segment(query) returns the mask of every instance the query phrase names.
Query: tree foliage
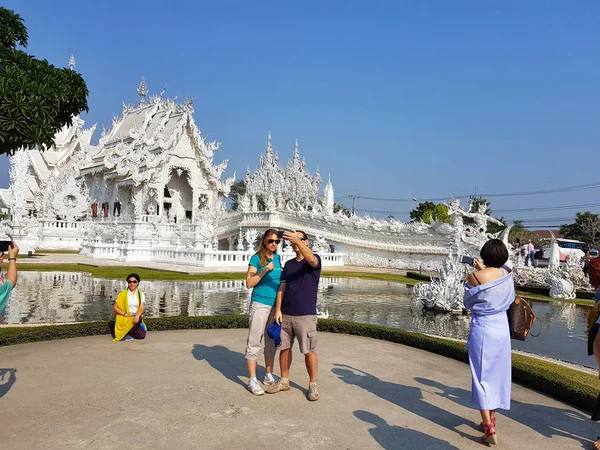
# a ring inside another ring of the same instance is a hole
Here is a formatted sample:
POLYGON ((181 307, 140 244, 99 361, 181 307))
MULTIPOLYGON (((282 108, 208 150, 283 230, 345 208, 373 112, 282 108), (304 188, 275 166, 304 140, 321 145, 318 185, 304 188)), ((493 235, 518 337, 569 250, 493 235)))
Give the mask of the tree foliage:
POLYGON ((333 212, 336 213, 340 212, 346 216, 346 217, 350 217, 351 215, 351 211, 342 205, 340 204, 334 203, 334 207, 333 212))
POLYGON ((0 7, 0 154, 12 154, 20 148, 49 147, 54 144, 54 136, 64 125, 72 125, 72 117, 88 109, 87 102, 88 89, 81 75, 70 69, 56 68, 45 60, 39 60, 18 49, 17 46, 27 48, 28 34, 22 18, 11 10, 0 7))
POLYGON ((239 206, 239 201, 246 192, 246 184, 243 178, 231 185, 230 194, 229 192, 229 197, 231 201, 231 205, 230 207, 232 211, 237 211, 239 206))
POLYGON ((578 240, 582 241, 595 248, 599 248, 600 244, 600 215, 589 212, 582 213, 578 212, 575 219, 574 223, 562 225, 559 232, 564 235, 565 238, 578 240))
POLYGON ((531 241, 536 248, 540 246, 542 240, 539 235, 525 228, 522 221, 515 220, 510 231, 509 236, 509 241, 519 245, 523 245, 531 241))
POLYGON ((414 221, 422 220, 424 222, 428 224, 435 222, 444 222, 449 223, 451 220, 448 214, 448 210, 446 206, 442 204, 436 204, 427 200, 426 202, 422 202, 413 210, 409 212, 410 218, 414 221))

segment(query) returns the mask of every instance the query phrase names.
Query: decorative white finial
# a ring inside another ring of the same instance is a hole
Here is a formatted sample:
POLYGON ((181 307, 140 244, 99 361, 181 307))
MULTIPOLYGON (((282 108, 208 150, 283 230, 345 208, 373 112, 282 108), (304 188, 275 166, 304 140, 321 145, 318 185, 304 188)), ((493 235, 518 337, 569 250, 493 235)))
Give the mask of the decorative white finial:
POLYGON ((148 94, 148 90, 146 85, 144 76, 142 76, 141 82, 137 91, 139 96, 140 96, 140 104, 142 104, 146 103, 146 97, 148 94))
POLYGON ((268 134, 267 151, 268 152, 272 152, 272 138, 271 133, 269 130, 268 134))
POLYGON ((73 54, 72 54, 69 60, 69 69, 73 71, 75 70, 75 59, 73 54))

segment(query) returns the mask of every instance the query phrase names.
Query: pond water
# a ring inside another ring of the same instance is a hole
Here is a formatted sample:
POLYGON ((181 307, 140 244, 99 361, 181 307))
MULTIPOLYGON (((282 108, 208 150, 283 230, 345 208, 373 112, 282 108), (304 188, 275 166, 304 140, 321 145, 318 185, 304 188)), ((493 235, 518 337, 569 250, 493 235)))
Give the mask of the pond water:
MULTIPOLYGON (((469 316, 424 313, 418 303, 411 299, 411 287, 395 282, 347 278, 322 278, 319 286, 318 309, 329 313, 330 318, 375 324, 466 340, 469 332, 469 316)), ((126 287, 124 280, 99 279, 83 273, 59 272, 26 272, 19 273, 19 284, 12 294, 4 314, 3 323, 57 323, 108 320, 113 317, 112 306, 117 294, 126 287)), ((140 288, 146 295, 146 317, 189 316, 247 313, 251 293, 241 280, 206 282, 142 281, 140 288)), ((525 342, 512 341, 513 348, 592 367, 596 366, 593 357, 587 357, 586 331, 597 316, 590 307, 555 301, 549 302, 533 301, 532 306, 543 327, 540 338, 528 337, 525 342)), ((539 323, 535 323, 533 331, 537 332, 539 323)))

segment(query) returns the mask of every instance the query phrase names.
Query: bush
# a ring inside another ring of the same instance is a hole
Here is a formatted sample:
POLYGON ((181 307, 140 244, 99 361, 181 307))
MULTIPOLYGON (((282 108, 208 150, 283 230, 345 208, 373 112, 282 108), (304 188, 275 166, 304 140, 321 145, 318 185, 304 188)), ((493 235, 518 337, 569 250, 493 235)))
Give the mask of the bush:
MULTIPOLYGON (((592 411, 600 391, 597 378, 590 374, 535 358, 513 354, 512 360, 513 370, 513 381, 588 411, 592 411)), ((450 340, 382 326, 349 322, 332 319, 320 319, 318 323, 319 331, 354 335, 383 340, 405 345, 434 353, 467 363, 468 355, 464 342, 450 340)), ((96 335, 110 334, 111 330, 106 321, 74 324, 32 327, 10 327, 0 329, 0 346, 40 341, 96 335)), ((221 316, 177 317, 154 318, 144 319, 150 332, 171 330, 248 328, 248 315, 223 315, 221 316)))

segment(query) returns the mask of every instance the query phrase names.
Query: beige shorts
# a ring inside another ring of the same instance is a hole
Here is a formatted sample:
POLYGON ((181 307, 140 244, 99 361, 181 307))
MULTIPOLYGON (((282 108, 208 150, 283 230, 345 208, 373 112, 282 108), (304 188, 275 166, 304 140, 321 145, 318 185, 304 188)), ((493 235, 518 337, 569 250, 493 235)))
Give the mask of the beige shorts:
POLYGON ((284 350, 292 348, 294 342, 294 338, 298 338, 299 349, 302 354, 306 354, 316 350, 317 342, 317 315, 295 316, 283 315, 282 321, 281 338, 282 343, 279 349, 284 350))
POLYGON ((276 348, 273 340, 268 337, 266 330, 273 322, 274 307, 253 301, 251 301, 249 309, 249 329, 246 349, 245 354, 245 358, 249 360, 257 360, 260 352, 264 346, 264 353, 265 357, 273 357, 276 353, 276 348))

